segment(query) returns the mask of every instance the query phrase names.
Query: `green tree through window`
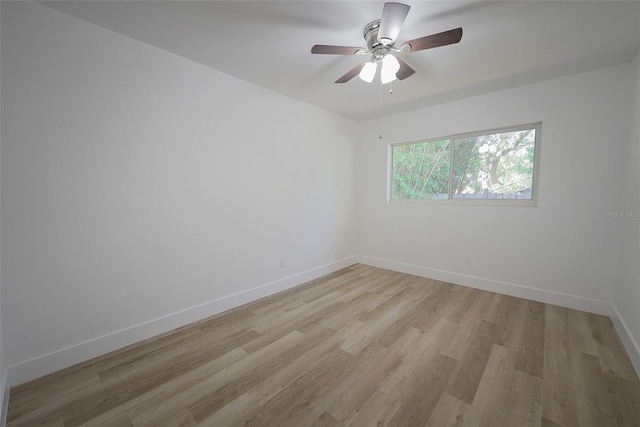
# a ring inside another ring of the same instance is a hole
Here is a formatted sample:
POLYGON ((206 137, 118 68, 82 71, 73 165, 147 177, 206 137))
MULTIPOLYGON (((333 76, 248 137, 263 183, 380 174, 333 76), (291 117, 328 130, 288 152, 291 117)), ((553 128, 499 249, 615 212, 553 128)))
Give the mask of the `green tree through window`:
POLYGON ((483 199, 533 200, 536 153, 539 142, 540 124, 536 124, 490 132, 482 132, 447 138, 392 145, 392 177, 391 200, 483 199))
POLYGON ((448 191, 450 160, 450 140, 441 140, 402 145, 394 147, 393 162, 394 178, 393 182, 394 186, 393 193, 400 199, 429 199, 446 198, 448 191))

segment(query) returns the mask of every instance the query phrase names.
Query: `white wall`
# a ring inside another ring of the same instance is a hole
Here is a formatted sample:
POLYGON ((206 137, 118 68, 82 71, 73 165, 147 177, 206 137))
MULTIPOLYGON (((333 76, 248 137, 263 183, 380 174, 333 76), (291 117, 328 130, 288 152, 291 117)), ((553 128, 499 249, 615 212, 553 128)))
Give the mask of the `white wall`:
MULTIPOLYGON (((614 290, 612 318, 617 327, 626 331, 629 340, 625 340, 625 334, 620 334, 635 365, 638 372, 640 372, 640 238, 640 219, 633 217, 625 217, 619 220, 621 236, 620 252, 618 256, 620 262, 619 269, 620 273, 614 290)), ((634 96, 633 105, 630 111, 632 119, 626 153, 627 159, 627 169, 619 204, 624 210, 635 211, 640 210, 640 60, 640 52, 632 65, 634 75, 630 87, 630 91, 634 96)))
MULTIPOLYGON (((383 118, 383 140, 378 140, 378 122, 361 123, 357 150, 359 242, 363 262, 581 309, 607 314, 617 278, 618 220, 606 217, 605 211, 621 210, 627 206, 619 204, 626 167, 625 157, 631 119, 629 112, 632 68, 627 64, 449 103, 383 118), (388 148, 389 143, 408 141, 533 122, 543 121, 538 206, 533 208, 386 203, 388 148), (472 266, 464 266, 464 256, 472 256, 472 266)), ((393 90, 402 91, 401 83, 393 90)))
POLYGON ((31 2, 2 2, 2 310, 6 361, 11 367, 11 382, 18 383, 218 311, 324 274, 354 262, 354 222, 353 145, 356 127, 352 121, 242 81, 31 2), (279 267, 279 257, 286 256, 286 267, 279 267))
POLYGON ((249 84, 171 54, 80 21, 33 2, 2 2, 2 148, 1 167, 2 299, 0 303, 5 362, 11 366, 12 383, 18 383, 221 310, 296 284, 351 263, 355 253, 364 262, 605 314, 613 300, 615 312, 636 343, 640 335, 638 249, 640 243, 637 220, 606 218, 605 211, 635 209, 638 204, 639 126, 638 58, 634 63, 476 97, 384 118, 384 140, 378 141, 378 121, 356 124, 349 120, 249 84), (517 208, 386 204, 388 144, 542 120, 543 126, 539 203, 537 208, 517 208), (473 256, 473 266, 464 266, 464 256, 473 256), (279 268, 279 256, 286 256, 287 267, 279 268), (629 88, 635 80, 635 101, 629 88))

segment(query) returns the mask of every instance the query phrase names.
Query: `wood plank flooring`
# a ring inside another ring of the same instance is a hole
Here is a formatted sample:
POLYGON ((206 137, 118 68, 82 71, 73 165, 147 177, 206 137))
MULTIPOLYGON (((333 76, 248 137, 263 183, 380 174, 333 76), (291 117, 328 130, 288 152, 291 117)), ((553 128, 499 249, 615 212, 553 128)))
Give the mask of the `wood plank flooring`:
POLYGON ((276 426, 541 426, 640 426, 640 382, 609 319, 596 315, 357 264, 296 288, 254 302, 197 323, 10 389, 8 426, 276 426))

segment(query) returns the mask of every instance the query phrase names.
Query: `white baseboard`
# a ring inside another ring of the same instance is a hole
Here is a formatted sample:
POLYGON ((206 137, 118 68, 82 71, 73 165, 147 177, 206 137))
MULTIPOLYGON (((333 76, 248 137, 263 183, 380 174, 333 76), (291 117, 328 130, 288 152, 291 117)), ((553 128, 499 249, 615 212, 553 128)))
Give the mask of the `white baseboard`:
POLYGON ((366 256, 357 256, 355 260, 359 263, 400 272, 447 282, 522 298, 602 315, 609 316, 627 352, 636 371, 640 377, 640 347, 634 338, 624 320, 614 305, 607 302, 570 295, 498 281, 424 267, 366 256))
POLYGON ((610 304, 611 309, 609 316, 628 354, 636 372, 640 377, 640 347, 634 338, 623 318, 618 311, 614 304, 610 304))
POLYGON ((0 426, 5 427, 7 421, 9 400, 10 394, 10 389, 7 381, 8 373, 8 369, 4 366, 0 368, 2 369, 0 385, 0 394, 1 392, 0 404, 2 405, 0 413, 0 426))
POLYGON ((224 297, 159 318, 74 345, 9 367, 2 378, 3 402, 2 416, 6 417, 6 406, 9 396, 8 387, 26 382, 59 370, 138 342, 258 299, 299 285, 356 263, 364 264, 428 278, 532 300, 608 316, 610 317, 627 351, 636 370, 640 374, 640 348, 616 308, 607 302, 601 301, 503 282, 366 256, 356 256, 347 258, 241 292, 224 297))
POLYGON ((9 367, 7 381, 10 386, 21 384, 59 370, 138 342, 206 318, 241 305, 284 290, 294 287, 349 266, 355 263, 355 257, 349 257, 338 261, 244 291, 221 298, 140 324, 99 337, 16 364, 9 367))
POLYGON ((517 297, 603 315, 610 315, 610 304, 607 302, 545 290, 523 286, 511 283, 445 271, 409 264, 360 255, 355 257, 357 262, 368 265, 392 270, 400 272, 447 282, 517 297))

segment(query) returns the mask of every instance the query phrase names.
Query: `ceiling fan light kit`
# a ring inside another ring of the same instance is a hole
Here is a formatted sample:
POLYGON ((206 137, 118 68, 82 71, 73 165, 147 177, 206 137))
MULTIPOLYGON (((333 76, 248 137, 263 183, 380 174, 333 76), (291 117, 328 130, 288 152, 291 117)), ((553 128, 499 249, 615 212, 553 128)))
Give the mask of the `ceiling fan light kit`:
POLYGON ((360 70, 359 76, 362 80, 368 83, 372 82, 375 76, 377 69, 377 65, 375 62, 371 61, 364 64, 361 71, 360 70))
POLYGON ((386 55, 382 60, 381 77, 381 81, 384 85, 393 81, 397 79, 396 73, 400 70, 400 65, 397 59, 392 55, 386 55))
POLYGON ((359 64, 337 80, 335 83, 345 83, 357 75, 365 82, 371 83, 375 77, 379 62, 381 65, 380 80, 383 85, 398 79, 403 80, 416 72, 405 62, 391 53, 404 54, 437 47, 457 43, 462 39, 462 27, 440 33, 403 42, 400 48, 395 47, 395 43, 411 6, 400 3, 389 2, 385 3, 381 19, 372 21, 364 27, 363 35, 367 44, 367 48, 325 45, 314 45, 311 50, 311 54, 361 55, 372 54, 370 61, 359 64))

